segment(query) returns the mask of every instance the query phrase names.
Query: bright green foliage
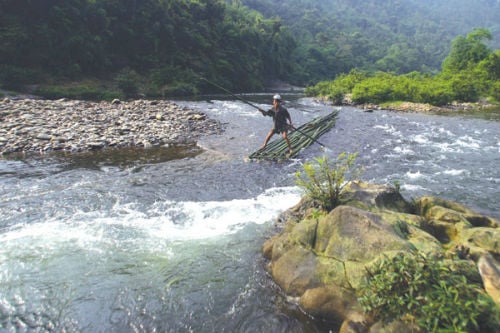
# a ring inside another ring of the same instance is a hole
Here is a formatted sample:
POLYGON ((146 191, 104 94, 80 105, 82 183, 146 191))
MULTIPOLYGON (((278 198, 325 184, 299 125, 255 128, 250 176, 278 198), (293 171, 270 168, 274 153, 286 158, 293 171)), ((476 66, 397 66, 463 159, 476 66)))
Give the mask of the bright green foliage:
POLYGON ((496 81, 491 88, 492 89, 491 93, 492 97, 496 100, 497 103, 500 103, 500 81, 496 81))
POLYGON ((396 78, 394 75, 386 73, 379 72, 374 77, 370 77, 356 85, 352 90, 352 98, 355 103, 365 103, 369 102, 376 103, 380 103, 386 101, 390 101, 399 100, 395 84, 396 78))
POLYGON ((500 81, 500 50, 496 50, 496 51, 492 53, 486 58, 481 61, 478 65, 476 69, 479 75, 483 75, 482 79, 489 80, 493 80, 500 81))
POLYGON ((349 181, 357 179, 362 174, 362 168, 358 167, 355 162, 358 153, 348 154, 344 152, 338 155, 337 159, 331 163, 326 156, 315 158, 312 162, 308 162, 303 165, 303 171, 296 171, 296 184, 305 191, 306 196, 316 202, 325 210, 330 210, 339 205, 342 201, 342 196, 343 190, 349 181))
POLYGON ((345 94, 352 93, 353 102, 360 104, 363 103, 380 103, 388 101, 395 101, 402 100, 440 105, 446 104, 452 101, 454 97, 449 88, 450 84, 447 80, 442 80, 431 76, 413 72, 403 75, 397 76, 393 74, 381 72, 370 74, 356 70, 352 70, 348 75, 340 75, 333 81, 324 81, 312 87, 306 88, 306 94, 310 96, 319 96, 324 97, 337 104, 342 102, 345 94))
MULTIPOLYGON (((489 36, 487 29, 477 29, 465 37, 458 38, 454 43, 454 48, 445 62, 445 69, 437 75, 421 74, 416 72, 400 75, 384 72, 378 72, 370 74, 356 75, 350 81, 352 85, 345 84, 346 78, 351 78, 352 74, 339 76, 333 81, 329 82, 325 81, 306 90, 307 94, 326 97, 335 103, 342 102, 344 95, 352 92, 352 101, 357 104, 370 103, 380 104, 386 102, 405 101, 430 104, 440 106, 448 104, 454 101, 463 102, 475 102, 483 97, 498 100, 497 83, 500 79, 500 51, 493 52, 481 41, 489 36)), ((354 71, 350 73, 360 73, 354 71)))
POLYGON ((450 53, 443 62, 443 72, 458 72, 473 67, 479 63, 479 62, 488 57, 491 52, 483 41, 492 39, 491 33, 486 29, 475 29, 466 36, 460 36, 453 40, 450 53))
POLYGON ((309 96, 319 96, 324 97, 336 104, 342 103, 345 94, 350 93, 357 84, 361 82, 367 78, 367 73, 354 69, 347 74, 341 74, 333 81, 323 81, 314 86, 306 88, 305 93, 309 96))
POLYGON ((401 253, 392 258, 384 257, 373 267, 368 270, 368 277, 366 283, 359 291, 358 299, 366 313, 370 315, 376 320, 381 320, 387 322, 409 315, 416 323, 429 332, 492 332, 500 330, 500 323, 496 321, 500 315, 492 299, 480 290, 480 286, 466 279, 465 275, 453 268, 453 261, 419 253, 401 253))

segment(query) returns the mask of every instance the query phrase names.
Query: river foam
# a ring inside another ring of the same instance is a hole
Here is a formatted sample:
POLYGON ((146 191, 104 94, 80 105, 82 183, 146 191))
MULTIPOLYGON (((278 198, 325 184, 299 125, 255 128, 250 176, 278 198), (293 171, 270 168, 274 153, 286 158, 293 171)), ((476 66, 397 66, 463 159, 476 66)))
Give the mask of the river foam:
POLYGON ((241 230, 246 224, 253 223, 261 224, 270 222, 281 212, 294 205, 300 200, 300 191, 296 188, 271 188, 254 198, 224 201, 186 202, 167 201, 155 202, 146 212, 135 203, 120 204, 118 201, 110 211, 96 211, 84 212, 28 224, 17 225, 0 234, 0 241, 3 249, 0 253, 1 262, 5 263, 13 258, 28 256, 30 252, 40 254, 45 251, 51 252, 69 246, 86 250, 91 249, 98 251, 108 245, 120 242, 124 245, 130 243, 131 247, 154 247, 160 242, 199 240, 231 234, 241 230))

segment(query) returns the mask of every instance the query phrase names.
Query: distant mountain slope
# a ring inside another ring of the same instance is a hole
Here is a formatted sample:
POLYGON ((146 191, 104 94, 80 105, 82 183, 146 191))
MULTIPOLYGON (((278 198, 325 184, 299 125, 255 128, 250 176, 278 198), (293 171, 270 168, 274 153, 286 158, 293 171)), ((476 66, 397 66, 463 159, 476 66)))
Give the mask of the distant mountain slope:
POLYGON ((300 46, 294 56, 298 58, 298 62, 306 65, 304 78, 313 81, 324 78, 331 78, 333 74, 347 71, 354 67, 369 69, 376 69, 401 73, 409 72, 414 70, 427 71, 439 70, 443 60, 449 52, 451 41, 459 35, 464 35, 478 27, 490 29, 494 37, 491 47, 500 48, 500 0, 446 0, 297 0, 241 0, 244 4, 268 17, 279 16, 297 38, 300 46), (322 71, 317 71, 320 63, 323 67, 322 71), (315 73, 313 77, 306 76, 315 73))

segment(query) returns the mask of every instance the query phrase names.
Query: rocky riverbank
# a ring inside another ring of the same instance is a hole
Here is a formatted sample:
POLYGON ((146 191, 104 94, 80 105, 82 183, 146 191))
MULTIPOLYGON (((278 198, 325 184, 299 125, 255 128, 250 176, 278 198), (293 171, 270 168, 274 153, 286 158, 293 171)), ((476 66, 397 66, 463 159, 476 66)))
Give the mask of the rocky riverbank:
POLYGON ((58 150, 76 152, 113 147, 128 147, 137 146, 148 147, 176 143, 195 142, 200 136, 222 133, 223 125, 201 113, 190 109, 181 107, 170 101, 158 100, 136 100, 128 102, 115 101, 111 102, 95 102, 61 99, 62 100, 14 99, 5 98, 0 103, 0 151, 1 155, 17 152, 30 153, 44 153, 58 150))
POLYGON ((369 112, 375 110, 384 110, 404 112, 438 113, 461 112, 473 112, 483 110, 489 110, 498 109, 499 105, 483 101, 474 103, 466 102, 459 103, 458 101, 448 105, 437 106, 426 103, 419 103, 404 101, 384 103, 380 105, 371 103, 359 104, 354 103, 352 99, 352 94, 346 94, 343 99, 342 103, 343 105, 354 106, 369 112))
POLYGON ((397 102, 393 103, 387 103, 382 105, 372 104, 367 104, 359 105, 357 106, 367 111, 380 110, 384 110, 404 112, 438 113, 463 112, 475 112, 483 110, 491 110, 499 107, 498 105, 483 103, 455 103, 444 106, 436 106, 425 103, 403 102, 397 102))

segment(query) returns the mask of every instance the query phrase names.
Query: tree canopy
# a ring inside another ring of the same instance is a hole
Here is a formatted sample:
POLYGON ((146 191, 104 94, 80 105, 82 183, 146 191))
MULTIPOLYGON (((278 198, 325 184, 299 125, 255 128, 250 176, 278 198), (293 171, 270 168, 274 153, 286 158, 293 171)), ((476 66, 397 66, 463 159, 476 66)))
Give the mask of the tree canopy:
POLYGON ((298 44, 292 55, 301 66, 297 78, 299 82, 314 83, 323 80, 327 80, 356 68, 371 71, 384 71, 402 74, 414 71, 425 72, 435 72, 440 70, 443 59, 447 56, 450 50, 450 43, 456 36, 468 33, 476 27, 483 27, 492 32, 492 46, 500 49, 500 0, 478 0, 472 3, 466 0, 451 0, 445 1, 423 0, 290 0, 283 1, 265 0, 243 0, 244 3, 270 17, 279 15, 297 38, 298 44))
POLYGON ((30 84, 81 81, 92 79, 116 83, 124 93, 132 95, 140 92, 150 96, 187 95, 209 91, 214 88, 196 78, 201 76, 236 91, 260 91, 270 81, 280 80, 303 86, 331 79, 356 69, 373 72, 380 71, 402 74, 413 72, 437 73, 446 57, 444 68, 452 70, 467 67, 470 61, 489 60, 481 66, 495 72, 496 55, 486 50, 500 41, 499 0, 477 0, 472 7, 467 0, 440 2, 428 0, 288 0, 284 1, 260 0, 0 0, 0 88, 15 89, 30 84), (477 26, 484 26, 472 36, 460 37, 450 46, 450 41, 458 35, 467 33, 477 26), (463 54, 465 48, 471 53, 463 54))
POLYGON ((492 37, 487 29, 476 29, 465 36, 459 36, 452 41, 451 51, 443 63, 443 70, 435 75, 415 72, 399 75, 393 73, 383 72, 370 73, 354 70, 347 74, 339 75, 334 81, 324 81, 310 87, 305 91, 310 95, 322 96, 340 104, 348 93, 352 96, 352 101, 359 104, 368 103, 378 103, 404 101, 432 104, 438 106, 445 105, 455 101, 462 102, 477 102, 481 97, 496 103, 500 102, 500 50, 493 51, 484 43, 492 37))
POLYGON ((193 81, 199 75, 215 79, 237 90, 258 90, 269 77, 286 77, 290 71, 290 62, 286 56, 295 48, 295 41, 279 18, 265 19, 261 14, 238 3, 229 4, 220 0, 55 0, 0 0, 0 62, 1 66, 0 83, 13 86, 38 80, 45 76, 63 76, 67 78, 96 77, 105 79, 122 71, 129 73, 134 72, 147 79, 151 87, 182 87, 183 83, 193 81))

